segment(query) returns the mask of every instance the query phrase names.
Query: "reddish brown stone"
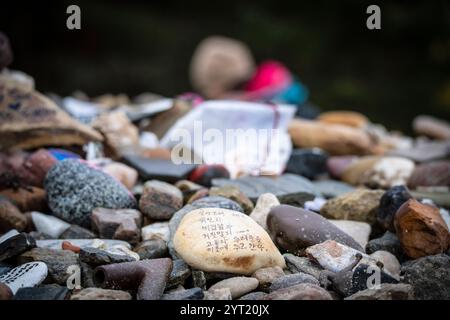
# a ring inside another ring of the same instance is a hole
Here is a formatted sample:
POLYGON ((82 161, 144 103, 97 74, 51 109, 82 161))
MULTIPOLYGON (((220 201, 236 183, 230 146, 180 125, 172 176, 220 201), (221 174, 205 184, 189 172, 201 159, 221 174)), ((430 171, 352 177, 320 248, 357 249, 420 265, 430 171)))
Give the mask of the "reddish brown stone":
POLYGON ((0 195, 2 195, 7 198, 17 206, 22 212, 32 211, 47 212, 48 208, 45 190, 35 187, 28 187, 27 189, 23 188, 13 189, 7 189, 0 191, 0 195))
POLYGON ((0 197, 0 233, 6 232, 12 229, 17 229, 18 231, 22 231, 26 229, 27 225, 27 220, 25 216, 21 213, 17 207, 8 200, 3 197, 0 197))
POLYGON ((430 255, 434 255, 446 252, 450 245, 450 233, 448 228, 440 213, 438 208, 428 205, 422 204, 416 200, 410 199, 402 205, 396 213, 394 223, 397 234, 403 249, 408 256, 414 259, 430 255))
POLYGON ((435 162, 427 163, 416 166, 416 167, 409 179, 408 184, 410 188, 415 188, 421 186, 450 186, 450 161, 437 161, 435 162))

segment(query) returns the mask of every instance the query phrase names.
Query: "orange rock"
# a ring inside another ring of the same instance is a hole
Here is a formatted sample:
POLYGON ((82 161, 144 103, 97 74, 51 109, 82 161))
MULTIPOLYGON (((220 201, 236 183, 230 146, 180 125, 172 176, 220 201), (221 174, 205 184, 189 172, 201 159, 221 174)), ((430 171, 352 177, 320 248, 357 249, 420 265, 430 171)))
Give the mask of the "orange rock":
POLYGON ((153 149, 144 149, 141 153, 142 156, 145 157, 153 159, 157 159, 170 160, 171 158, 171 150, 163 148, 155 148, 153 149))
POLYGON ((363 128, 369 123, 369 119, 367 117, 360 113, 352 111, 330 111, 319 114, 318 121, 333 124, 340 124, 352 127, 359 128, 363 128))
POLYGON ((332 124, 315 121, 293 119, 289 126, 289 133, 295 146, 302 148, 309 148, 318 147, 328 152, 332 155, 361 155, 370 154, 374 146, 374 143, 369 135, 363 130, 338 124, 332 124))
POLYGON ((440 213, 438 208, 428 205, 422 204, 416 200, 410 199, 401 206, 396 213, 394 223, 397 235, 406 254, 410 257, 414 259, 430 255, 434 255, 445 252, 450 246, 450 233, 448 228, 440 213))
POLYGON ((62 244, 62 250, 69 250, 75 253, 79 253, 81 249, 81 248, 72 244, 71 242, 67 241, 63 241, 62 244))

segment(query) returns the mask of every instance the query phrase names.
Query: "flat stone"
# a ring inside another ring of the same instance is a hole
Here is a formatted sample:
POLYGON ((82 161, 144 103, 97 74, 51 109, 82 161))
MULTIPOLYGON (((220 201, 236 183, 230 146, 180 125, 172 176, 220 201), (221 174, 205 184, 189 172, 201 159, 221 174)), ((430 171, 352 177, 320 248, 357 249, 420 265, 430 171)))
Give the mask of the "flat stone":
POLYGON ((352 186, 344 182, 332 180, 317 180, 319 181, 314 181, 312 182, 319 193, 326 198, 333 198, 341 195, 355 190, 356 189, 352 186))
POLYGON ((203 300, 232 300, 231 292, 229 288, 219 288, 221 289, 216 289, 212 290, 204 291, 204 296, 203 300))
POLYGON ((450 123, 442 119, 440 119, 427 115, 418 115, 413 121, 412 125, 414 130, 417 135, 423 135, 429 137, 433 139, 443 140, 450 139, 450 123))
POLYGON ((377 220, 380 225, 386 230, 393 232, 395 232, 394 222, 394 218, 396 213, 401 206, 412 197, 408 190, 405 186, 395 186, 385 192, 381 198, 379 208, 377 212, 377 220))
POLYGON ((131 300, 132 298, 128 292, 119 290, 113 290, 97 288, 86 288, 71 295, 70 300, 131 300))
POLYGON ((66 241, 76 246, 81 248, 90 247, 100 248, 102 249, 109 250, 116 246, 120 245, 129 248, 131 247, 129 243, 120 240, 100 239, 94 238, 96 239, 69 239, 71 238, 63 240, 61 239, 36 240, 36 246, 40 248, 45 248, 57 250, 62 250, 62 243, 66 241))
POLYGON ((132 209, 115 209, 97 208, 92 211, 91 220, 93 229, 96 230, 101 238, 123 240, 131 243, 135 243, 139 242, 140 236, 140 228, 142 224, 142 215, 139 211, 132 209))
POLYGON ((322 208, 320 213, 325 217, 330 219, 345 220, 350 220, 366 222, 372 225, 375 223, 381 197, 385 192, 381 190, 374 190, 358 189, 352 192, 347 193, 335 198, 328 200, 322 208))
POLYGON ((48 269, 48 273, 52 280, 58 284, 62 285, 66 285, 66 282, 70 275, 71 274, 67 273, 69 267, 74 265, 79 267, 78 255, 71 251, 65 250, 57 250, 42 248, 35 248, 22 254, 18 259, 19 263, 25 263, 38 261, 42 261, 47 265, 48 269))
POLYGON ((19 210, 16 206, 4 197, 0 197, 0 234, 8 231, 11 229, 16 229, 23 232, 27 226, 27 220, 25 216, 19 210))
POLYGON ((450 186, 450 161, 437 161, 435 162, 425 163, 417 166, 408 181, 408 186, 413 189, 415 189, 420 186, 450 186))
POLYGON ((363 248, 365 248, 367 244, 372 230, 371 226, 367 223, 358 221, 346 220, 334 220, 330 219, 328 221, 347 234, 351 237, 363 248))
POLYGON ((24 233, 20 233, 22 234, 17 234, 7 238, 0 243, 0 262, 17 256, 26 251, 36 246, 35 239, 24 233))
POLYGON ((274 291, 263 297, 263 300, 332 300, 331 295, 324 289, 319 286, 313 284, 307 283, 303 283, 274 291))
POLYGON ((178 291, 173 293, 165 294, 162 296, 161 300, 203 300, 204 296, 203 290, 201 288, 195 287, 190 289, 178 291))
POLYGON ((278 266, 274 267, 262 268, 256 271, 252 274, 252 277, 257 279, 259 282, 259 287, 263 290, 267 290, 270 285, 277 279, 284 276, 285 274, 282 268, 278 266))
POLYGON ((412 160, 417 163, 422 163, 439 160, 445 159, 449 157, 450 153, 450 141, 422 141, 418 140, 411 148, 404 149, 392 150, 386 153, 389 155, 404 157, 412 160))
POLYGON ((164 241, 167 242, 170 240, 170 235, 169 222, 156 222, 146 226, 141 229, 142 240, 152 240, 159 239, 164 241))
POLYGON ((0 149, 7 149, 13 147, 19 149, 27 149, 55 145, 59 146, 74 145, 83 145, 91 141, 102 141, 101 135, 91 128, 78 122, 72 118, 53 102, 48 98, 34 90, 29 90, 3 82, 0 88, 0 96, 4 97, 0 104, 0 110, 2 113, 0 120, 0 134, 2 137, 0 144, 0 149), (11 108, 11 106, 17 106, 17 108, 11 108))
POLYGON ((264 230, 268 231, 267 222, 267 217, 271 209, 275 206, 279 205, 280 203, 277 197, 270 193, 265 193, 260 196, 257 201, 254 209, 249 216, 259 224, 264 230))
POLYGON ((400 272, 401 266, 398 260, 392 253, 385 251, 380 250, 370 254, 370 257, 374 259, 383 263, 383 270, 398 280, 399 278, 400 280, 400 272))
POLYGON ((356 293, 350 296, 345 298, 345 300, 414 300, 414 295, 413 288, 411 285, 400 283, 398 284, 384 283, 379 285, 379 288, 375 288, 363 290, 356 293))
POLYGON ((171 160, 150 158, 140 156, 133 154, 127 154, 122 158, 127 164, 134 168, 138 171, 140 177, 144 179, 155 179, 171 183, 174 183, 182 179, 186 179, 191 171, 196 168, 197 165, 193 164, 174 164, 171 160))
POLYGON ((245 295, 236 300, 263 300, 267 293, 260 291, 256 291, 258 292, 252 292, 245 295))
POLYGON ((281 203, 289 204, 290 203, 295 204, 302 207, 305 201, 312 200, 315 196, 319 195, 313 184, 307 178, 292 174, 284 174, 276 178, 272 178, 261 176, 247 176, 232 180, 224 179, 213 179, 213 186, 233 185, 240 189, 251 201, 256 202, 259 196, 265 193, 272 193, 278 198, 281 203))
POLYGON ((230 185, 226 185, 221 187, 212 187, 209 191, 209 196, 221 196, 232 200, 239 204, 243 209, 245 214, 250 214, 254 208, 252 201, 242 192, 235 186, 230 185))
POLYGON ((173 260, 173 266, 166 288, 171 288, 175 287, 179 285, 183 285, 185 281, 191 274, 191 269, 190 269, 188 264, 186 264, 183 260, 179 259, 175 260, 173 260))
POLYGON ((142 213, 150 219, 163 220, 167 220, 171 218, 173 214, 183 206, 183 195, 179 189, 174 186, 162 181, 154 180, 145 182, 144 190, 139 202, 139 207, 142 213))
POLYGON ((369 255, 379 250, 390 252, 401 262, 405 261, 407 258, 402 248, 399 240, 395 233, 387 231, 382 237, 370 240, 366 246, 366 251, 369 255))
POLYGON ((123 185, 107 174, 84 163, 78 160, 69 159, 60 161, 51 168, 46 177, 44 184, 47 193, 49 206, 54 215, 66 221, 85 227, 90 227, 90 215, 95 208, 123 209, 136 207, 136 202, 133 196, 123 185))
POLYGON ((376 265, 376 261, 369 256, 359 251, 339 243, 333 240, 328 240, 324 242, 307 248, 306 251, 307 256, 314 261, 316 261, 319 265, 328 270, 334 272, 338 272, 342 270, 353 262, 357 254, 361 254, 364 258, 360 261, 372 265, 376 265))
POLYGON ((243 274, 251 274, 258 269, 265 267, 276 266, 285 267, 285 261, 266 232, 253 219, 242 213, 226 209, 212 208, 204 208, 192 211, 183 218, 176 232, 173 240, 176 251, 188 264, 197 269, 207 271, 229 272, 243 274), (216 245, 214 240, 219 232, 219 237, 216 245))
POLYGON ((414 169, 415 165, 413 161, 405 158, 397 157, 389 157, 369 156, 367 157, 362 157, 345 169, 345 170, 342 174, 342 180, 352 185, 364 185, 373 188, 389 188, 398 185, 404 185, 406 184, 414 169))
POLYGON ((168 251, 167 246, 165 241, 160 239, 154 239, 152 240, 146 240, 138 244, 134 249, 135 252, 138 253, 141 260, 146 259, 153 259, 160 258, 168 256, 168 251))
POLYGON ((285 205, 282 205, 272 208, 267 218, 267 222, 271 237, 280 248, 297 255, 302 255, 304 249, 315 244, 318 244, 329 239, 335 239, 340 242, 358 250, 363 251, 362 247, 352 238, 317 213, 294 207, 285 205))
POLYGON ((397 234, 403 249, 406 254, 413 259, 446 252, 450 246, 450 233, 448 228, 440 213, 438 208, 428 205, 422 204, 416 200, 410 199, 402 205, 396 213, 394 223, 397 234))
POLYGON ((92 266, 95 266, 116 263, 135 261, 132 257, 125 255, 120 255, 112 254, 106 251, 99 249, 86 247, 88 248, 82 248, 79 253, 79 260, 92 266))
POLYGON ((313 179, 318 176, 326 173, 327 169, 326 165, 328 154, 317 148, 313 148, 311 149, 294 149, 291 153, 291 155, 287 163, 285 171, 289 173, 297 174, 305 177, 309 179, 313 179))
POLYGON ((60 236, 59 238, 62 239, 93 239, 97 237, 97 235, 91 231, 85 228, 81 227, 77 225, 70 225, 70 227, 63 232, 60 236))
POLYGON ((294 274, 286 275, 283 276, 274 280, 270 287, 269 291, 272 292, 281 289, 296 285, 302 283, 307 283, 314 284, 320 286, 320 284, 318 280, 314 277, 308 274, 299 272, 294 274))
POLYGON ((406 262, 402 266, 401 275, 402 273, 402 282, 407 283, 413 286, 416 299, 423 300, 450 300, 450 256, 443 254, 433 255, 406 262))
POLYGON ((317 121, 295 119, 290 122, 288 131, 295 147, 302 148, 320 148, 332 155, 362 155, 370 153, 374 145, 373 141, 367 132, 358 128, 349 127, 345 125, 324 123, 317 121))
POLYGON ((0 276, 0 283, 3 283, 8 286, 14 295, 20 288, 29 287, 33 287, 40 284, 46 279, 48 270, 46 264, 43 262, 31 262, 29 263, 22 264, 7 273, 0 276))
POLYGON ((66 230, 70 227, 70 224, 64 221, 53 216, 48 215, 35 211, 31 213, 32 221, 37 231, 45 234, 53 238, 57 238, 66 230))
POLYGON ((14 297, 14 300, 65 300, 69 294, 69 290, 65 287, 59 285, 53 284, 46 285, 42 285, 37 287, 26 288, 22 288, 18 290, 14 297))
POLYGON ((309 258, 303 257, 299 257, 292 254, 284 254, 285 261, 288 268, 292 273, 305 273, 311 275, 317 279, 319 279, 323 269, 321 266, 313 262, 309 258))
POLYGON ((228 288, 230 291, 233 300, 234 299, 238 298, 245 294, 254 290, 258 287, 259 283, 257 279, 250 277, 234 277, 232 278, 226 279, 219 282, 210 287, 209 290, 213 291, 219 289, 228 288))

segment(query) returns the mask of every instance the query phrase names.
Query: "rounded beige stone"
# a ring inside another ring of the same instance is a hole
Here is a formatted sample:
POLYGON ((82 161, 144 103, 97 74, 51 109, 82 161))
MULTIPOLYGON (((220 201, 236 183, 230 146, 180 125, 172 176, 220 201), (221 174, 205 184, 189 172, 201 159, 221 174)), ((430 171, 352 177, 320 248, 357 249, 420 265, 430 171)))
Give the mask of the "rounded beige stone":
POLYGON ((182 220, 173 238, 175 250, 189 265, 200 270, 211 272, 226 272, 249 275, 261 268, 278 266, 284 269, 285 265, 284 259, 265 230, 252 219, 245 214, 231 210, 218 208, 204 208, 191 211, 182 220))

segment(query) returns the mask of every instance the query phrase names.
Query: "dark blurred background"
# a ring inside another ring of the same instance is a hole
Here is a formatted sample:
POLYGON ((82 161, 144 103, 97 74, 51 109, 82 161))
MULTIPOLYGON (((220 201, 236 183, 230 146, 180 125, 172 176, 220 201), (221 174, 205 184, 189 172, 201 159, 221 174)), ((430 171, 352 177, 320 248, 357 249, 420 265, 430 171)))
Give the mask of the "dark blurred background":
POLYGON ((155 3, 144 1, 73 1, 2 1, 0 12, 0 27, 10 38, 15 55, 11 68, 25 71, 34 77, 38 91, 68 95, 78 89, 92 96, 108 93, 125 93, 131 96, 144 92, 151 92, 172 96, 190 90, 188 67, 194 49, 200 40, 209 35, 224 35, 242 40, 250 47, 257 62, 270 58, 282 61, 309 87, 312 101, 324 110, 341 109, 356 110, 365 114, 374 122, 383 123, 389 128, 410 132, 411 121, 416 114, 424 113, 450 119, 450 1, 382 1, 372 2, 354 0, 336 1, 264 1, 243 2, 231 0, 219 1, 166 1, 155 3), (382 29, 373 31, 366 29, 366 9, 369 4, 378 4, 381 8, 382 29), (81 7, 81 31, 66 30, 66 7, 74 3, 81 7))

